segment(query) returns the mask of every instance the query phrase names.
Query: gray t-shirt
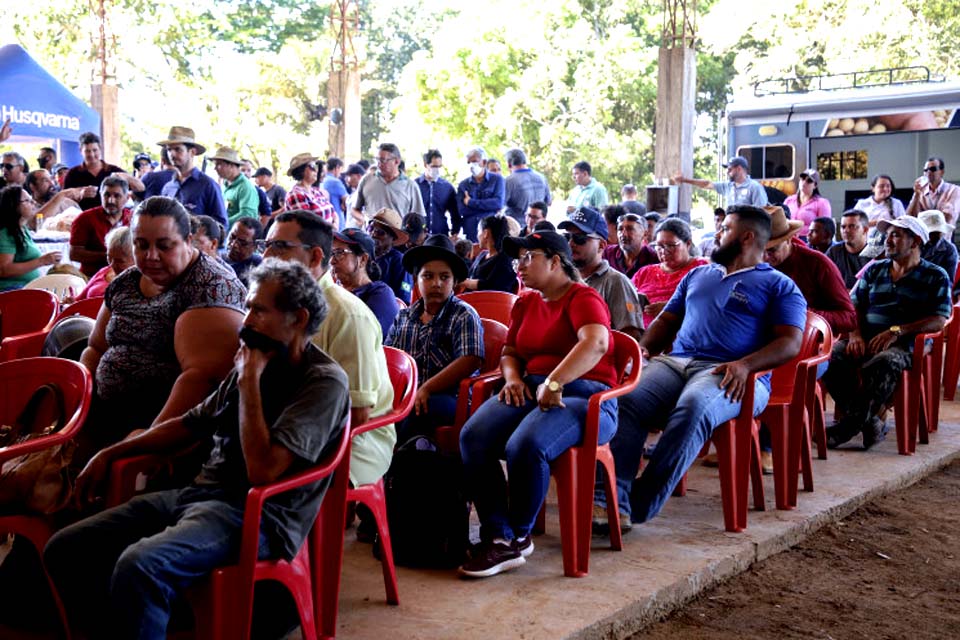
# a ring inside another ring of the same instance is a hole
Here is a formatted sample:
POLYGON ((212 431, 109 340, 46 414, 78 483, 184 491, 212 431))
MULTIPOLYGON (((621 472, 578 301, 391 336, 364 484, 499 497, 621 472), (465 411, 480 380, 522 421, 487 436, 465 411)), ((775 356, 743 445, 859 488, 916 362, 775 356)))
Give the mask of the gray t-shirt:
MULTIPOLYGON (((275 359, 268 364, 262 375, 260 386, 264 416, 274 440, 295 454, 296 458, 285 476, 303 471, 314 465, 335 446, 350 410, 349 391, 346 374, 332 358, 314 345, 308 343, 299 366, 293 367, 275 359)), ((230 503, 242 508, 250 484, 240 440, 238 374, 235 369, 228 375, 219 388, 183 417, 184 426, 196 433, 212 435, 213 449, 194 481, 195 486, 222 489, 230 503)), ((315 520, 322 498, 332 479, 328 476, 324 480, 279 494, 265 503, 261 528, 268 537, 272 548, 281 551, 283 558, 293 559, 315 520)))
POLYGON ((380 174, 366 174, 359 183, 356 191, 357 195, 354 207, 364 212, 365 216, 368 221, 381 209, 386 208, 394 209, 402 217, 411 212, 415 212, 425 217, 425 211, 419 186, 412 180, 402 173, 395 179, 389 183, 384 181, 380 174))
POLYGON ((632 327, 642 330, 644 329, 642 310, 637 292, 631 281, 621 272, 611 268, 607 260, 603 260, 600 268, 595 272, 585 279, 585 283, 597 291, 607 304, 610 313, 612 329, 620 331, 628 327, 632 327))
POLYGON ((720 182, 714 183, 714 190, 723 197, 724 203, 726 207, 734 205, 750 205, 758 207, 762 207, 768 205, 768 200, 765 189, 760 183, 748 177, 742 184, 738 185, 732 181, 720 182))

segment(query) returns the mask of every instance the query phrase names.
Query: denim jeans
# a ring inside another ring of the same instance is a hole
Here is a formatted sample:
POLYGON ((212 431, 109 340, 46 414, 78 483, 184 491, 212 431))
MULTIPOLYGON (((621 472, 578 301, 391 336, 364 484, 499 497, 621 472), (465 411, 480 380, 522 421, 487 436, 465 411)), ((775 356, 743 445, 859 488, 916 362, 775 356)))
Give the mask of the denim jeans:
POLYGON ((413 410, 408 417, 397 424, 398 446, 417 436, 434 437, 435 431, 438 427, 453 425, 456 413, 457 397, 455 393, 432 393, 428 399, 428 412, 418 415, 413 410))
MULTIPOLYGON (((87 628, 95 624, 91 637, 165 639, 172 605, 183 590, 218 567, 236 562, 241 536, 243 506, 236 507, 223 500, 223 494, 215 489, 191 488, 147 494, 78 522, 56 533, 49 541, 44 552, 45 563, 58 588, 73 622, 87 628)), ((272 557, 265 535, 260 534, 260 557, 272 557)))
MULTIPOLYGON (((475 504, 481 524, 481 538, 487 540, 497 538, 512 539, 528 535, 547 494, 550 475, 550 463, 569 448, 582 442, 589 397, 610 387, 600 382, 580 379, 565 385, 562 400, 566 407, 541 411, 534 398, 520 407, 505 404, 496 397, 489 398, 465 424, 460 437, 460 445, 468 494, 475 504), (504 476, 500 461, 506 458, 509 484, 504 476)), ((603 403, 600 411, 599 440, 601 444, 610 441, 617 428, 617 403, 615 399, 603 403)), ((546 376, 528 376, 525 380, 533 393, 546 376)))
MULTIPOLYGON (((739 415, 740 403, 727 399, 719 385, 722 376, 710 373, 719 363, 710 361, 681 359, 659 355, 644 369, 639 383, 635 390, 620 399, 618 432, 611 442, 615 463, 619 509, 637 523, 645 522, 657 515, 717 426, 739 415), (639 479, 634 482, 649 430, 663 430, 648 464, 639 479)), ((769 399, 769 387, 759 379, 755 386, 754 416, 761 414, 769 399)), ((595 492, 595 503, 605 506, 606 500, 602 486, 598 481, 595 492)))

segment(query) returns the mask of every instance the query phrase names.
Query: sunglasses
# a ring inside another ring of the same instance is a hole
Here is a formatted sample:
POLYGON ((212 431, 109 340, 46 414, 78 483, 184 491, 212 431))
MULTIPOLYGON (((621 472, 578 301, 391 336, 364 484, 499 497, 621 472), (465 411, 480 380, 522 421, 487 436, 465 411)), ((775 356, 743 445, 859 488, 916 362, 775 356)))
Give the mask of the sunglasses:
POLYGON ((815 180, 810 177, 806 175, 801 175, 800 177, 803 182, 808 183, 815 184, 815 180))
POLYGON ((16 167, 17 167, 21 165, 17 165, 8 163, 3 163, 0 167, 4 170, 12 170, 16 167))
MULTIPOLYGON (((923 168, 923 172, 935 172, 941 170, 939 167, 933 166, 935 167, 925 167, 923 168)), ((4 169, 5 168, 9 165, 4 165, 4 169)))

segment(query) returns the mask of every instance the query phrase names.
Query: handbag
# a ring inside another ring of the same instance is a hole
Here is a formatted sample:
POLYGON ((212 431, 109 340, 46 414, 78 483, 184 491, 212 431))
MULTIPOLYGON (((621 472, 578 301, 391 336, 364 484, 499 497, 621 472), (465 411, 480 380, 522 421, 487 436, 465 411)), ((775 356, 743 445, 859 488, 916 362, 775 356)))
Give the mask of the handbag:
MULTIPOLYGON (((76 443, 70 441, 62 444, 12 458, 0 466, 0 505, 34 513, 49 514, 62 509, 71 499, 75 477, 71 465, 76 443)), ((63 427, 65 420, 64 401, 61 389, 55 384, 43 384, 33 393, 13 425, 0 425, 0 446, 9 446, 48 436, 63 427)))

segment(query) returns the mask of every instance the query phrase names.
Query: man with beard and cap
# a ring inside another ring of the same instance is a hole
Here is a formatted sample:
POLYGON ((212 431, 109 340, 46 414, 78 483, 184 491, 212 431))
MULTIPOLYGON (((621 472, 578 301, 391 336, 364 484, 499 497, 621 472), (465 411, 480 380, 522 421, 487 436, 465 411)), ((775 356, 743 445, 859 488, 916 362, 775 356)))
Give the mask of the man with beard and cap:
MULTIPOLYGON (((632 522, 647 522, 659 512, 716 428, 739 415, 749 373, 775 368, 799 354, 808 306, 794 282, 762 261, 771 230, 770 216, 761 208, 743 205, 728 208, 711 263, 692 270, 678 285, 676 292, 639 341, 643 356, 650 359, 635 390, 619 399, 619 428, 610 445, 615 459, 621 528, 630 529, 632 522), (650 460, 639 479, 635 481, 648 431, 664 429, 650 460)), ((769 374, 756 380, 754 415, 761 414, 770 396, 769 374)), ((595 493, 594 523, 599 529, 607 526, 605 493, 600 482, 595 493)))
MULTIPOLYGON (((101 488, 115 459, 142 454, 172 454, 198 442, 212 441, 211 454, 190 486, 137 496, 123 505, 98 513, 57 532, 44 549, 44 561, 63 598, 72 626, 81 628, 91 638, 165 638, 173 601, 219 566, 234 562, 240 543, 247 491, 309 469, 337 447, 351 409, 346 376, 334 359, 310 342, 327 315, 327 304, 319 285, 303 265, 268 259, 253 272, 234 368, 214 392, 193 409, 103 450, 93 457, 77 479, 76 492, 82 502, 90 502, 101 488)), ((259 557, 290 560, 297 554, 315 520, 331 477, 271 497, 263 510, 259 544, 259 557)))
POLYGON ((858 315, 858 325, 849 334, 849 338, 835 341, 829 367, 823 379, 842 418, 827 430, 827 445, 833 449, 862 433, 864 450, 885 438, 886 425, 879 416, 887 407, 905 369, 910 368, 915 334, 940 331, 951 314, 951 279, 942 268, 921 258, 921 249, 929 239, 926 226, 915 216, 903 216, 892 221, 882 220, 876 225, 879 231, 885 234, 885 259, 879 259, 868 266, 850 294, 858 315))
POLYGON ((569 219, 559 224, 559 230, 564 231, 571 251, 572 261, 586 284, 598 292, 609 309, 612 329, 626 333, 638 341, 643 333, 642 308, 635 288, 626 275, 612 268, 602 255, 607 242, 607 225, 603 216, 596 210, 590 207, 582 207, 570 214, 569 219))
POLYGON ((70 259, 81 263, 81 271, 89 278, 107 264, 107 250, 105 242, 106 235, 114 228, 129 225, 132 215, 132 210, 124 206, 127 200, 129 187, 126 179, 119 175, 110 175, 105 178, 100 186, 101 206, 84 211, 72 223, 70 235, 70 259))

